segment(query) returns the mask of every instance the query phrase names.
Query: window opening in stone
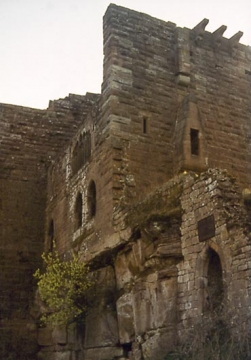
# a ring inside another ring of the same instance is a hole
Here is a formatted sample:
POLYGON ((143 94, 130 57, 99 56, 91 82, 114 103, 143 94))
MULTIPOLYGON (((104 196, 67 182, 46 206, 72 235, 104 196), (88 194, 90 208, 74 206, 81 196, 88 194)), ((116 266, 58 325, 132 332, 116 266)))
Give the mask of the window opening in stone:
POLYGON ((191 150, 191 154, 194 155, 199 155, 199 130, 190 128, 190 136, 191 150))
POLYGON ((145 117, 144 116, 142 125, 143 129, 143 133, 146 134, 147 134, 148 130, 147 118, 145 117))
POLYGON ((90 131, 87 131, 80 136, 74 148, 72 156, 72 171, 73 175, 77 173, 80 168, 84 166, 89 159, 91 155, 91 136, 90 131))
POLYGON ((54 222, 55 221, 51 220, 49 225, 48 234, 48 239, 49 251, 52 251, 53 249, 54 233, 54 222))
POLYGON ((83 209, 82 195, 83 194, 79 193, 78 194, 75 205, 75 230, 79 229, 82 225, 82 207, 83 209))
POLYGON ((209 258, 208 267, 208 275, 207 273, 208 281, 207 291, 208 293, 208 299, 209 309, 214 311, 218 309, 220 309, 220 305, 222 304, 224 294, 222 268, 220 259, 218 255, 214 250, 210 248, 208 254, 209 258))
POLYGON ((96 186, 94 181, 91 181, 91 182, 88 189, 88 209, 89 217, 90 219, 94 217, 96 213, 96 186))

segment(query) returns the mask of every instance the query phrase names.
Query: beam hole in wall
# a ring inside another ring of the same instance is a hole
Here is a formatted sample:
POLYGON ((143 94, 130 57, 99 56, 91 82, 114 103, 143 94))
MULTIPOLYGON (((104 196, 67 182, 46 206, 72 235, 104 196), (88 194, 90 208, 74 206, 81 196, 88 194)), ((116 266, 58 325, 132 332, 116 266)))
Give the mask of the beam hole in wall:
POLYGON ((129 354, 132 350, 132 342, 128 342, 130 343, 126 343, 122 344, 122 347, 124 352, 124 356, 128 356, 129 354))
POLYGON ((82 210, 83 206, 82 195, 81 193, 78 193, 76 200, 75 207, 75 231, 81 227, 82 225, 82 210))
POLYGON ((194 155, 199 155, 199 130, 191 128, 190 131, 190 138, 191 150, 191 154, 194 155))
POLYGON ((210 311, 215 311, 217 310, 221 307, 223 299, 224 293, 223 284, 223 280, 222 267, 221 262, 219 256, 213 249, 209 248, 208 251, 208 270, 207 274, 208 282, 207 290, 208 296, 208 307, 210 311))
POLYGON ((96 186, 94 181, 92 180, 89 185, 88 190, 88 196, 87 201, 88 209, 89 219, 92 219, 96 214, 96 186))

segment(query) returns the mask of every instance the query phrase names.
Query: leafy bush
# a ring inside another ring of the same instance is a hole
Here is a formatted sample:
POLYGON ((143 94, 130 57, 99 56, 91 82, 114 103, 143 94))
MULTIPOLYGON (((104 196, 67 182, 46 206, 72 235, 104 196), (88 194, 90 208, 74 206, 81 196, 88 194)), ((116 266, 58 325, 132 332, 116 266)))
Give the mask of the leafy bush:
POLYGON ((66 325, 72 322, 84 318, 87 310, 88 302, 90 291, 94 284, 89 275, 89 268, 84 263, 80 261, 79 256, 74 255, 70 261, 65 261, 61 260, 57 251, 53 250, 52 252, 42 254, 42 258, 44 262, 45 268, 44 272, 39 269, 35 272, 34 276, 38 281, 38 290, 41 300, 44 302, 46 310, 42 316, 41 321, 46 324, 55 325, 66 325))

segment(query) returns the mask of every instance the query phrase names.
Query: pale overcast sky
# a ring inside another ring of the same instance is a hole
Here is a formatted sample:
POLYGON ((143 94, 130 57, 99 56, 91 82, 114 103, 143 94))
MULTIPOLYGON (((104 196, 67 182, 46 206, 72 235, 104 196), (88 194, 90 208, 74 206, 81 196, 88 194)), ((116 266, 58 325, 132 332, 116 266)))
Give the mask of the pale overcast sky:
MULTIPOLYGON (((1 47, 0 64, 0 103, 7 103, 45 109, 49 101, 67 96, 69 93, 82 94, 89 92, 100 92, 102 79, 102 18, 110 2, 106 0, 0 0, 0 43, 1 47)), ((112 1, 119 5, 143 12, 166 21, 171 21, 182 27, 192 28, 204 18, 209 18, 209 23, 206 30, 213 32, 222 25, 227 25, 227 30, 223 36, 230 37, 239 31, 245 32, 240 42, 251 46, 251 0, 123 0, 112 1)))

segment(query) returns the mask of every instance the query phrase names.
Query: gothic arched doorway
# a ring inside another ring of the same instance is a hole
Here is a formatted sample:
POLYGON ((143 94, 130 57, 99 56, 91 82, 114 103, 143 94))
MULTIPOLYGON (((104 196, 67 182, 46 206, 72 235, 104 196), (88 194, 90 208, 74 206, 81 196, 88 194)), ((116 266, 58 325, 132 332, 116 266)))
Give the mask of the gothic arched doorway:
POLYGON ((223 281, 223 277, 221 261, 219 255, 212 248, 208 248, 208 266, 207 277, 208 283, 207 287, 208 299, 207 297, 208 303, 208 310, 214 311, 218 310, 221 305, 222 305, 224 294, 223 281))

